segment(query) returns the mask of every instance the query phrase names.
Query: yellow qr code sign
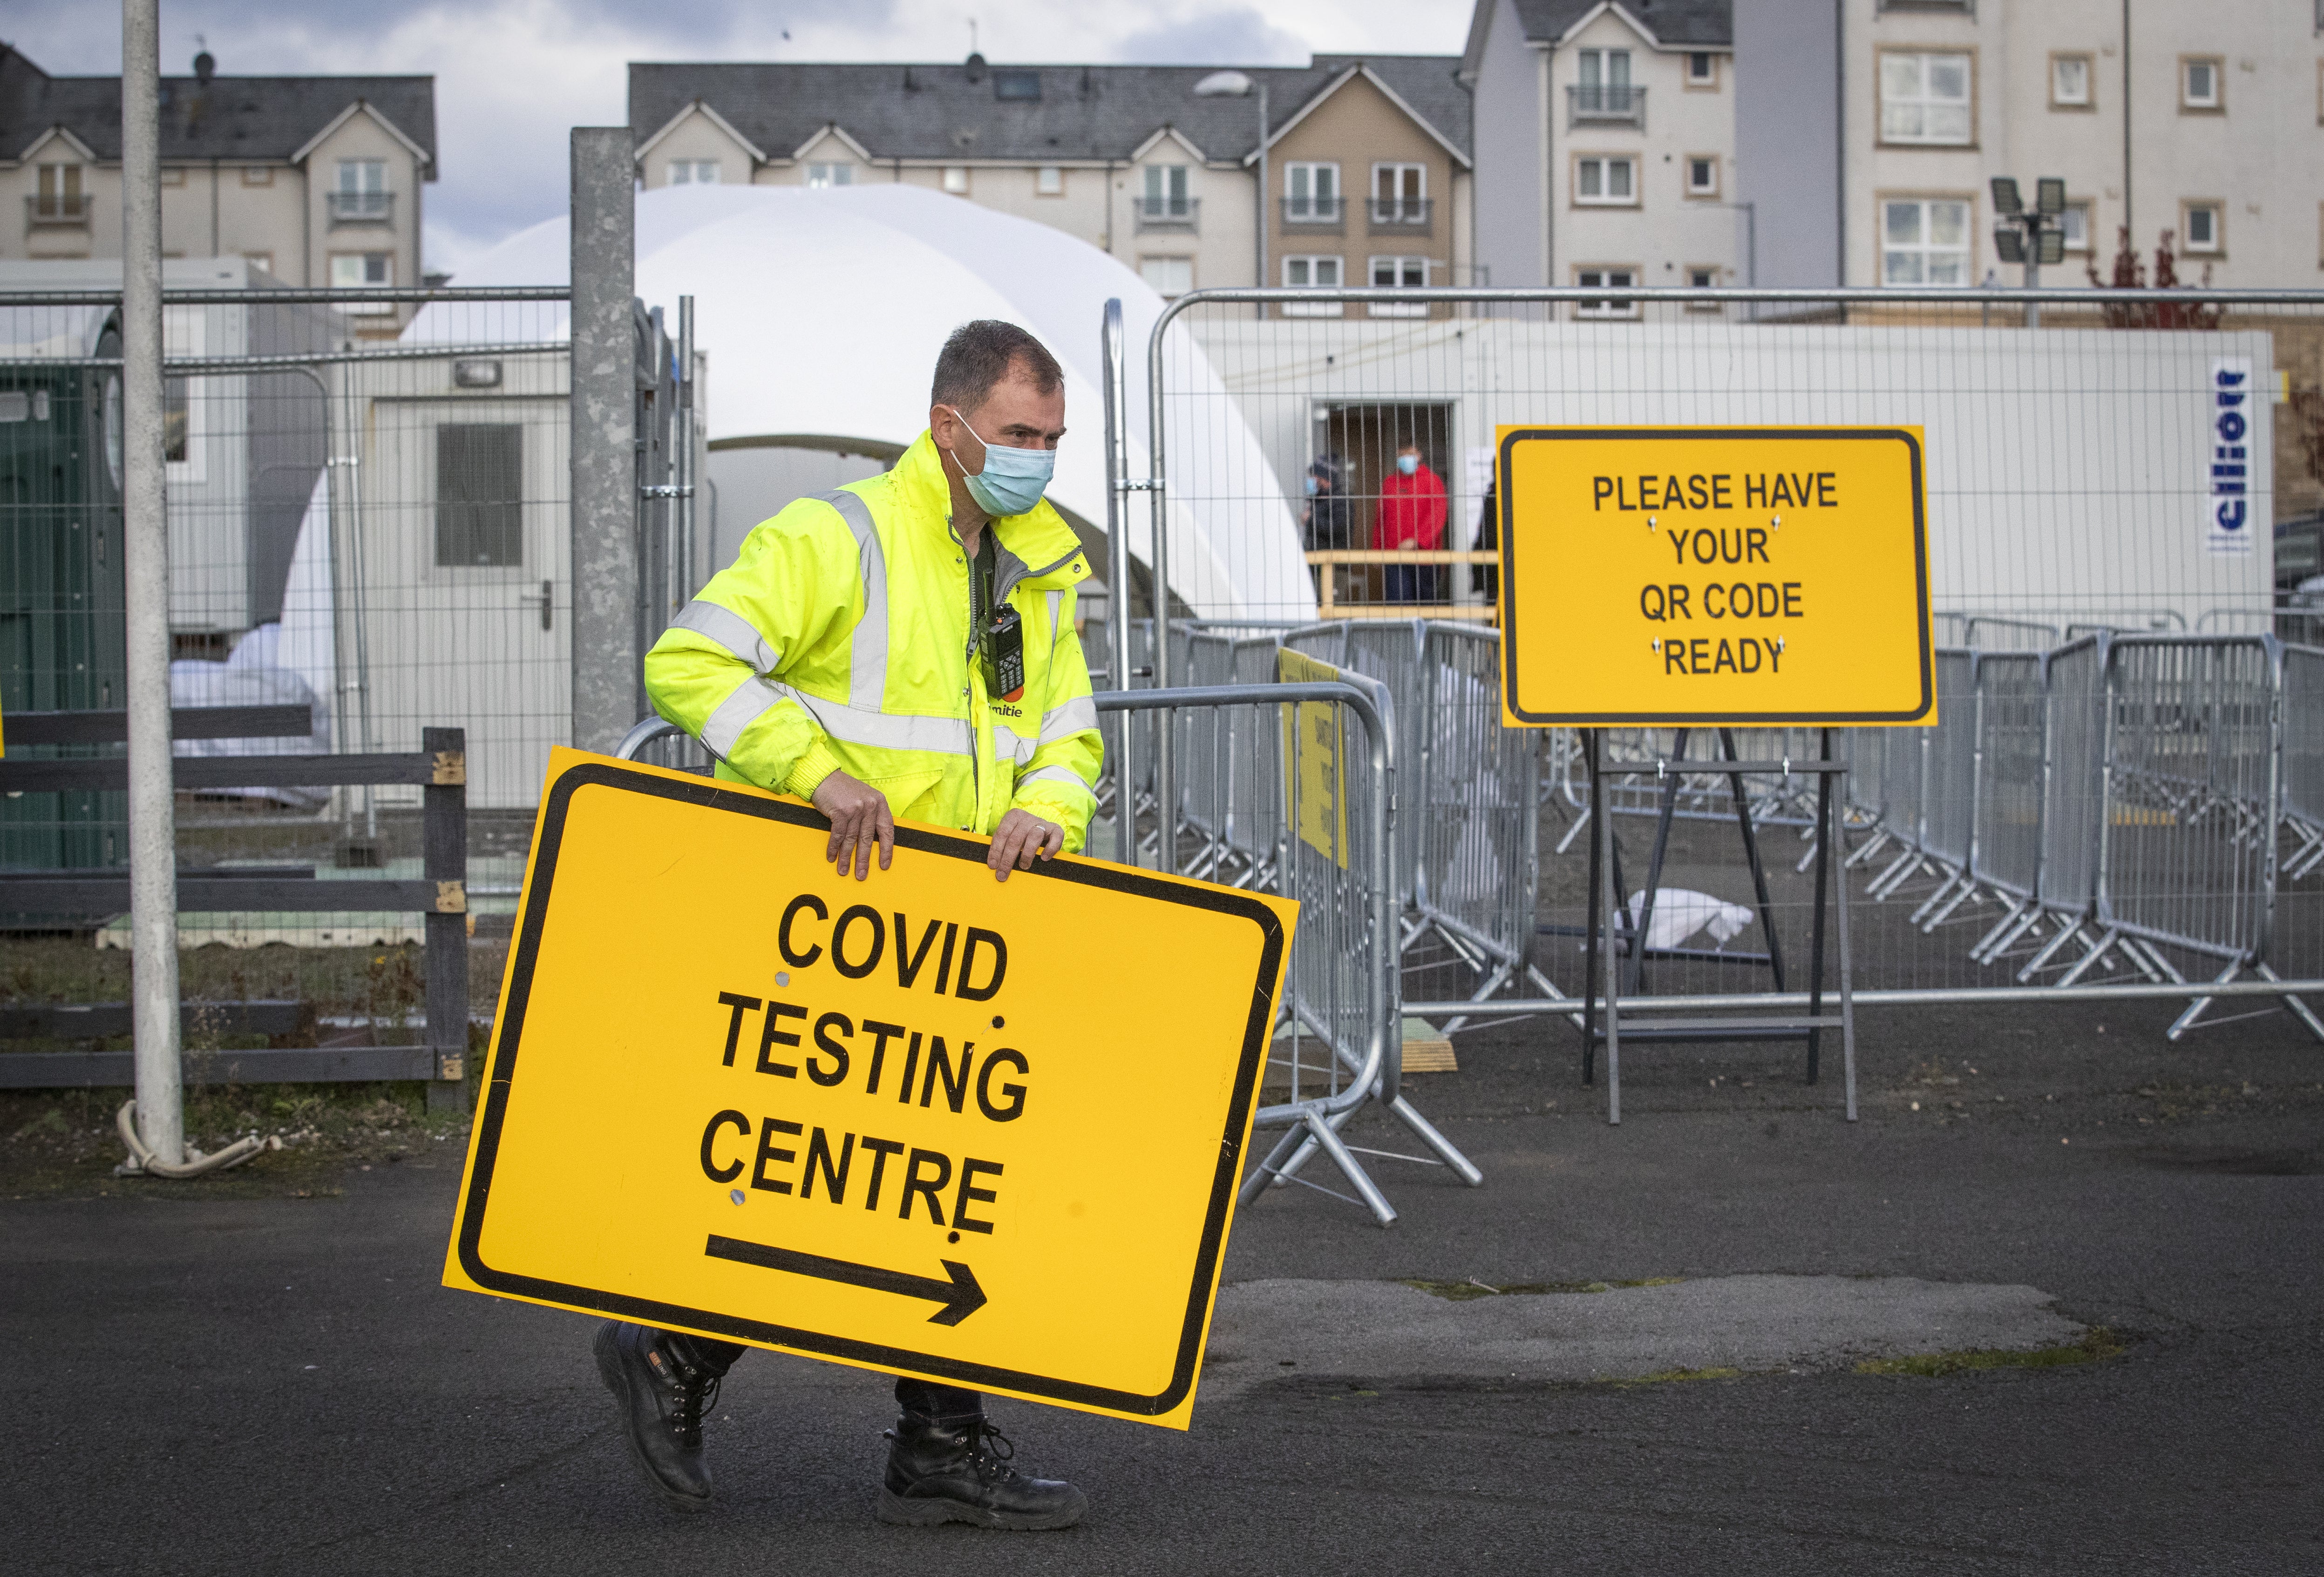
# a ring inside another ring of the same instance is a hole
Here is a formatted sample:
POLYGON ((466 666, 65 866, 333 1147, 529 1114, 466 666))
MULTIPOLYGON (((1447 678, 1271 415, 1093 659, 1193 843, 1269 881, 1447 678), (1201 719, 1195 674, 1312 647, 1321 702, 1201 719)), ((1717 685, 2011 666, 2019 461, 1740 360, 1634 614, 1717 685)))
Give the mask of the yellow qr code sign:
POLYGON ((892 868, 853 881, 822 859, 828 823, 797 800, 689 775, 559 749, 552 756, 447 1266, 447 1285, 1176 1427, 1186 1425, 1297 905, 1289 901, 1067 856, 995 883, 983 838, 899 823, 892 868))
POLYGON ((1505 715, 1511 725, 1932 724, 1936 719, 1928 585, 1922 431, 1918 428, 1610 428, 1502 426, 1498 442, 1505 715))

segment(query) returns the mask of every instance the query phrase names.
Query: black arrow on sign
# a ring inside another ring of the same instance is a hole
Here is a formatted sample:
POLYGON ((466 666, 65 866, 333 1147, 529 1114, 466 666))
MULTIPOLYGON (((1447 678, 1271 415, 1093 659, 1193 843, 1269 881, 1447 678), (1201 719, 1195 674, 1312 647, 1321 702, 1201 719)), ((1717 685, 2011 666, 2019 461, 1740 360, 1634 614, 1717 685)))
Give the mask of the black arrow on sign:
POLYGON ((929 1322, 955 1326, 989 1301, 968 1265, 940 1259, 949 1279, 931 1278, 714 1235, 707 1238, 706 1256, 910 1297, 945 1303, 929 1322))

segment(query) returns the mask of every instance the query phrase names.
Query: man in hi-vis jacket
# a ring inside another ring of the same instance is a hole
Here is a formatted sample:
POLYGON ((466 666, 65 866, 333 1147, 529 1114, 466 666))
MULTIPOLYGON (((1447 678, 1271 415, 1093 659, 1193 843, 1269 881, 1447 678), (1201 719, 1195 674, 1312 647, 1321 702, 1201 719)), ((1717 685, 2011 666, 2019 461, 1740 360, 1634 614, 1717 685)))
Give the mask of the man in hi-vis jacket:
MULTIPOLYGON (((749 534, 733 564, 712 579, 645 657, 646 689, 658 712, 700 739, 717 759, 716 775, 807 798, 832 822, 826 857, 861 881, 890 866, 898 816, 991 836, 988 863, 998 879, 1084 842, 1102 752, 1089 677, 1074 628, 1075 588, 1089 573, 1075 533, 1042 497, 1065 428, 1063 373, 1050 353, 1021 328, 986 320, 956 329, 936 364, 928 428, 888 472, 818 498, 797 500, 749 534)), ((973 1391, 899 1378, 899 1419, 876 1510, 883 1521, 1029 1529, 1069 1526, 1082 1517, 1085 1498, 1070 1484, 1020 1476, 973 1391)), ((595 1339, 599 1372, 625 1410, 630 1452, 656 1489, 675 1507, 700 1508, 712 1498, 700 1425, 742 1345, 611 1322, 595 1339)))

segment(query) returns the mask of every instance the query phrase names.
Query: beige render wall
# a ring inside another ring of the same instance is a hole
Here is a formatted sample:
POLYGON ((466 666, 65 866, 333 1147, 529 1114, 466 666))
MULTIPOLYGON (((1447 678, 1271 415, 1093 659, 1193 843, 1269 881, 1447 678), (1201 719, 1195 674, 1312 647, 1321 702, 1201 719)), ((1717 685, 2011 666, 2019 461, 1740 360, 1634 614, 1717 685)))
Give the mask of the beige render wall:
POLYGON ((1271 148, 1268 200, 1270 285, 1282 283, 1281 257, 1337 254, 1343 258, 1343 280, 1350 285, 1369 284, 1369 259, 1377 255, 1426 255, 1430 260, 1430 283, 1455 283, 1454 264, 1467 257, 1465 235, 1456 249, 1455 163, 1445 149, 1370 81, 1361 77, 1347 81, 1271 148), (1365 201, 1370 194, 1375 162, 1423 163, 1426 192, 1432 205, 1430 225, 1370 235, 1365 201), (1283 213, 1286 166, 1305 162, 1336 162, 1345 199, 1343 235, 1333 235, 1326 228, 1284 225, 1283 213))
MULTIPOLYGON (((401 288, 420 284, 421 179, 418 161, 408 148, 367 115, 358 114, 349 119, 309 154, 303 205, 311 238, 310 284, 328 286, 333 254, 390 251, 395 257, 393 283, 401 288), (386 161, 388 186, 393 197, 392 223, 331 226, 327 194, 336 187, 337 161, 346 158, 379 158, 386 161)), ((368 318, 369 333, 393 329, 408 318, 408 311, 368 318)))
POLYGON ((306 203, 305 173, 300 167, 279 163, 255 165, 272 174, 271 185, 254 188, 244 183, 244 162, 172 166, 183 172, 183 185, 162 187, 164 255, 192 258, 269 254, 277 277, 290 283, 306 283, 302 219, 306 203))

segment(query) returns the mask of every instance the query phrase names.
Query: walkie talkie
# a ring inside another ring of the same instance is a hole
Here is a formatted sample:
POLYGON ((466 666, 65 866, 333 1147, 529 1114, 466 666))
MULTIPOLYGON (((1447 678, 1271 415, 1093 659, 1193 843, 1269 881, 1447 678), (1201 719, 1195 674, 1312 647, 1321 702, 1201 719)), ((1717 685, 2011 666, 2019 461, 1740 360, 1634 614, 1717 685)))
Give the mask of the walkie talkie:
POLYGON ((975 571, 979 609, 977 641, 987 695, 1012 702, 1020 700, 1025 685, 1022 624, 1020 617, 1012 608, 993 605, 993 590, 997 566, 994 535, 989 524, 978 551, 975 571))

